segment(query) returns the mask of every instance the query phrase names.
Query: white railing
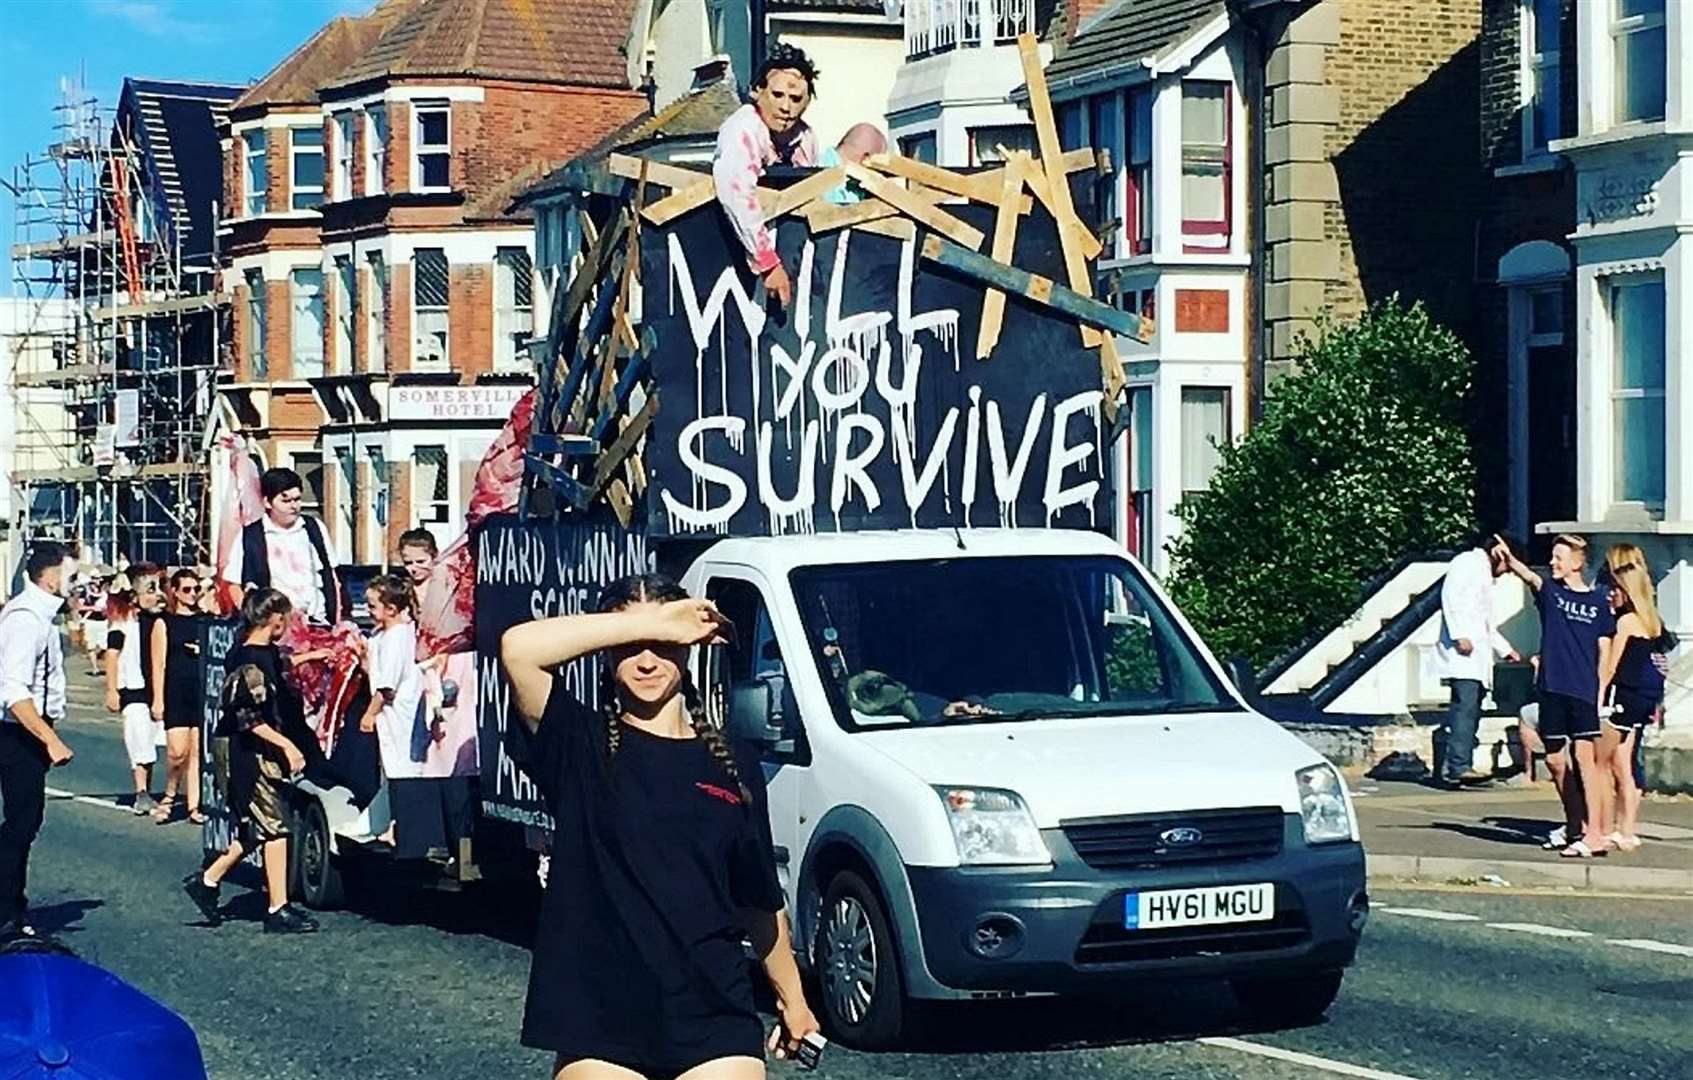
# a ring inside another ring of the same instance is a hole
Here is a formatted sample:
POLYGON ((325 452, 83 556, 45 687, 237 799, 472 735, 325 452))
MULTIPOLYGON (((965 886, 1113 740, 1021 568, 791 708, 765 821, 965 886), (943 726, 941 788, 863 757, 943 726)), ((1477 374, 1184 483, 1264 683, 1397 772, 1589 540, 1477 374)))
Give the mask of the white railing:
POLYGON ((903 17, 907 59, 914 59, 963 47, 1010 43, 1021 33, 1035 31, 1035 0, 906 0, 903 17))

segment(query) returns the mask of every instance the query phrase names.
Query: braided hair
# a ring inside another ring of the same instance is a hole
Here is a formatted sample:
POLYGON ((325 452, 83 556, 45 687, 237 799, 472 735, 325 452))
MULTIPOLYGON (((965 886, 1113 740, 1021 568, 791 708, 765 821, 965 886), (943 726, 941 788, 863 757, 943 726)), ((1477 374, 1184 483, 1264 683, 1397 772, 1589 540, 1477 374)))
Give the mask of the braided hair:
MULTIPOLYGON (((688 672, 683 670, 681 690, 685 712, 697 738, 741 794, 743 806, 751 806, 751 795, 739 772, 731 746, 721 730, 711 723, 704 709, 700 694, 688 672)), ((687 591, 671 577, 655 573, 627 575, 606 585, 600 595, 597 610, 602 613, 621 611, 636 603, 667 603, 689 599, 687 591)), ((599 704, 605 720, 608 758, 616 756, 621 742, 622 713, 615 674, 610 664, 602 661, 599 688, 599 704)))

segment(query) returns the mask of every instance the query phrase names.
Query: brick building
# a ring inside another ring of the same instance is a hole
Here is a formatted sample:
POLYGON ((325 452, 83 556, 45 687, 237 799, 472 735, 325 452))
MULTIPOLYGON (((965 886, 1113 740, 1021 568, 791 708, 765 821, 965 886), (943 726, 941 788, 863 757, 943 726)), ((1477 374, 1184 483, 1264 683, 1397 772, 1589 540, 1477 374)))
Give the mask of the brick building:
POLYGON ((525 212, 509 209, 517 189, 647 109, 629 47, 631 0, 386 0, 364 18, 334 20, 235 104, 226 151, 230 215, 227 275, 236 295, 235 378, 224 392, 236 426, 257 434, 267 463, 290 463, 308 479, 308 501, 317 501, 339 558, 358 563, 385 562, 400 531, 422 524, 446 543, 461 530, 473 469, 532 376, 523 343, 533 335, 533 223, 525 212))

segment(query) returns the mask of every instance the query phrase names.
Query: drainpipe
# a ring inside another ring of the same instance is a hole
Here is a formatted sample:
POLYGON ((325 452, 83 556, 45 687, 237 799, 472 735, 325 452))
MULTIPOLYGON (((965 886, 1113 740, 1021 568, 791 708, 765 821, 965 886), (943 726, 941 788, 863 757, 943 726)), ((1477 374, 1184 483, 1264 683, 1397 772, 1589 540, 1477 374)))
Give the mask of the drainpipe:
POLYGON ((1251 177, 1250 246, 1252 296, 1248 345, 1250 422, 1255 422, 1262 417, 1266 392, 1266 364, 1269 357, 1269 326, 1265 316, 1269 270, 1266 238, 1267 206, 1270 193, 1266 166, 1267 148, 1267 128, 1270 116, 1267 88, 1268 51, 1265 47, 1263 29, 1240 0, 1228 0, 1230 16, 1243 30, 1246 97, 1251 103, 1248 171, 1251 177))

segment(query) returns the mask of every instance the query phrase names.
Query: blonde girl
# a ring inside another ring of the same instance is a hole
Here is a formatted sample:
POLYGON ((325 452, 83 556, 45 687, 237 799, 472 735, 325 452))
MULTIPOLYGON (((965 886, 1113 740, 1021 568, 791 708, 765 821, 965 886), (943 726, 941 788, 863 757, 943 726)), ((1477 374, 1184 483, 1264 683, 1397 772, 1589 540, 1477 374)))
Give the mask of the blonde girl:
POLYGON ((1633 544, 1616 544, 1607 551, 1606 565, 1612 606, 1618 620, 1612 648, 1607 656, 1608 714, 1598 748, 1599 760, 1608 766, 1616 791, 1616 812, 1607 839, 1620 850, 1630 851, 1641 846, 1636 830, 1641 794, 1635 782, 1632 765, 1635 745, 1663 702, 1664 679, 1652 655, 1661 650, 1665 629, 1656 604, 1655 591, 1644 552, 1633 544))

